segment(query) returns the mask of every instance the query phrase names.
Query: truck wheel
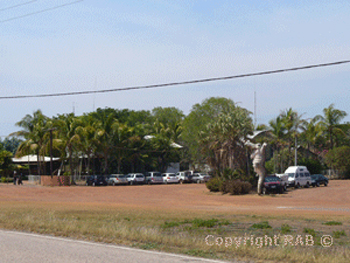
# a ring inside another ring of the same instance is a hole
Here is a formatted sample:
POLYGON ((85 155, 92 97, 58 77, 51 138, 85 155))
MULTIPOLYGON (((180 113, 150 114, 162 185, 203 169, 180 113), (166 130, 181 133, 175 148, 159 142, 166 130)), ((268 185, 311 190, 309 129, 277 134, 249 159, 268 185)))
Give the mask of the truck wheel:
POLYGON ((326 181, 324 184, 325 188, 328 184, 326 181))

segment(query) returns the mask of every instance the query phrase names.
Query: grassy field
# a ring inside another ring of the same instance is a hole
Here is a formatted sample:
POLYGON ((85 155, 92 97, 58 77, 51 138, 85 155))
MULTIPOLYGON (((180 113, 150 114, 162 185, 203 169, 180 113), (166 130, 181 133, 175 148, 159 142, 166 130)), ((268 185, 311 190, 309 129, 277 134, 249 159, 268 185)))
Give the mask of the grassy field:
POLYGON ((195 256, 230 260, 235 259, 258 262, 350 262, 350 217, 342 215, 331 216, 313 215, 298 216, 294 217, 257 215, 250 213, 222 213, 207 211, 150 209, 117 206, 91 203, 87 204, 75 203, 52 202, 0 201, 0 228, 75 238, 85 240, 118 244, 145 249, 180 253, 195 256), (325 235, 330 235, 333 240, 325 238, 325 244, 321 245, 321 238, 325 235), (333 244, 329 248, 322 245, 329 245, 332 240, 333 244))

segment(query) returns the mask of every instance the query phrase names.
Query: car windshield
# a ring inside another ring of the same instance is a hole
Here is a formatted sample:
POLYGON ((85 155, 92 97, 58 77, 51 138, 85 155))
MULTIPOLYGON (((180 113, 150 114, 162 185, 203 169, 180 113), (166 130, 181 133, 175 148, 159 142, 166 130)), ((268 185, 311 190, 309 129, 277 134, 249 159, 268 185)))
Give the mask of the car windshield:
POLYGON ((119 175, 118 178, 125 178, 127 176, 123 175, 119 175))
POLYGON ((287 174, 289 178, 294 178, 295 177, 295 173, 289 173, 287 174))
POLYGON ((279 178, 277 177, 266 177, 265 180, 265 182, 275 182, 279 181, 279 178))
POLYGON ((135 176, 138 178, 143 178, 143 175, 139 174, 135 176))
POLYGON ((311 175, 312 180, 313 179, 317 179, 318 177, 318 175, 311 175))
POLYGON ((155 173, 152 175, 155 177, 160 177, 161 175, 161 173, 157 173, 159 172, 155 173))

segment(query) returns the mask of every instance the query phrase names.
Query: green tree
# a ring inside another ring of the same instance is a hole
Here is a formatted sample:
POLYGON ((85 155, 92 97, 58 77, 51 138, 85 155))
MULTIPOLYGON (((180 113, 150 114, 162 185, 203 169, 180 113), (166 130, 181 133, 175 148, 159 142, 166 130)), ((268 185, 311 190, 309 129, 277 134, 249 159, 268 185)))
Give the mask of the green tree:
POLYGON ((96 121, 91 114, 86 114, 80 117, 81 121, 76 129, 76 131, 80 138, 79 143, 80 143, 80 147, 83 153, 87 156, 85 165, 86 169, 86 172, 89 176, 90 172, 90 167, 91 159, 95 151, 98 144, 96 128, 96 121))
POLYGON ((334 104, 331 104, 329 107, 324 109, 323 112, 324 116, 319 116, 320 120, 320 123, 324 129, 325 132, 329 141, 329 148, 333 150, 334 144, 334 138, 337 133, 339 133, 343 134, 343 132, 341 128, 340 127, 340 121, 347 116, 347 112, 339 110, 334 108, 334 104))
POLYGON ((207 157, 203 152, 198 149, 202 149, 201 145, 200 140, 203 136, 203 131, 205 131, 209 123, 210 123, 217 118, 224 112, 229 112, 230 108, 236 104, 230 99, 225 98, 221 97, 212 97, 203 101, 202 103, 193 105, 190 114, 184 119, 183 124, 182 138, 184 145, 188 150, 188 162, 192 163, 192 165, 204 165, 207 157))
POLYGON ((47 132, 49 118, 44 115, 41 110, 37 110, 32 115, 28 114, 20 121, 15 124, 23 129, 10 135, 22 137, 25 139, 19 146, 15 155, 19 157, 25 155, 34 153, 37 155, 38 165, 38 174, 42 174, 45 173, 45 167, 41 161, 41 157, 44 156, 45 150, 45 145, 47 138, 45 135, 47 132))
POLYGON ((118 121, 116 118, 116 112, 109 108, 105 109, 99 109, 91 115, 97 120, 96 124, 96 128, 98 144, 97 150, 102 154, 104 160, 104 164, 103 169, 104 174, 108 174, 109 170, 109 160, 111 156, 114 146, 114 134, 117 124, 118 126, 118 121))
POLYGON ((55 145, 60 150, 62 159, 68 159, 69 163, 71 182, 74 183, 74 178, 73 178, 75 166, 74 158, 79 158, 77 156, 81 141, 81 138, 78 132, 78 129, 81 125, 81 120, 72 113, 68 114, 59 115, 53 119, 53 126, 57 129, 56 133, 57 135, 57 139, 55 145))
POLYGON ((348 146, 340 146, 342 147, 337 147, 333 149, 328 151, 328 152, 325 156, 325 163, 330 167, 336 170, 344 177, 350 178, 350 157, 349 159, 350 153, 350 147, 348 146))
POLYGON ((232 170, 239 170, 237 169, 245 170, 246 160, 247 155, 243 139, 253 131, 253 124, 250 115, 251 113, 245 109, 232 104, 219 114, 216 119, 211 121, 203 132, 200 140, 202 153, 206 156, 206 160, 212 168, 220 174, 224 169, 229 168, 232 170))

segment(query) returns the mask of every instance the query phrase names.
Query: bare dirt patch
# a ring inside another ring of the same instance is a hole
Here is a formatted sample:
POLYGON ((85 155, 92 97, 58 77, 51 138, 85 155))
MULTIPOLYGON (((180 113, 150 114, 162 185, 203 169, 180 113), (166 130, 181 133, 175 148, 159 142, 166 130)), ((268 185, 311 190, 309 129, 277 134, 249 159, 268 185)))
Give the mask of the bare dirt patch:
POLYGON ((260 196, 252 194, 241 196, 223 195, 219 193, 210 193, 204 184, 168 185, 159 185, 91 187, 83 186, 59 187, 47 187, 28 185, 19 186, 0 184, 0 202, 16 202, 47 203, 66 203, 82 205, 123 207, 168 210, 182 210, 225 213, 267 214, 274 215, 286 214, 301 215, 350 215, 350 181, 334 180, 326 187, 320 187, 304 189, 290 189, 285 194, 275 195, 260 196))

